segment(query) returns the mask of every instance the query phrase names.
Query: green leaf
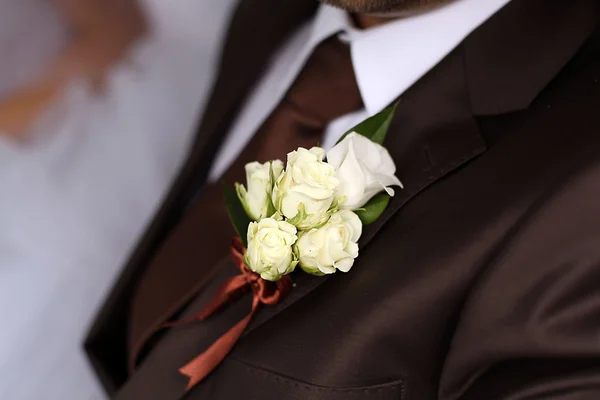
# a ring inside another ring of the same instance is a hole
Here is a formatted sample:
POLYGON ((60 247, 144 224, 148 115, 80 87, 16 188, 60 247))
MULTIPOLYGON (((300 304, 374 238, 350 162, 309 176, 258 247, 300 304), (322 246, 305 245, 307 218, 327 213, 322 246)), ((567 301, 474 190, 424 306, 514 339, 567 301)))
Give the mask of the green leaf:
POLYGON ((222 187, 225 203, 230 220, 234 228, 241 239, 245 247, 247 247, 247 234, 248 226, 252 220, 248 216, 241 202, 235 189, 229 185, 223 183, 222 187))
POLYGON ((370 201, 365 204, 362 209, 354 211, 359 217, 364 226, 372 223, 379 218, 384 211, 387 207, 391 198, 386 192, 382 192, 373 197, 370 201))
POLYGON ((272 197, 272 192, 276 185, 276 179, 274 175, 273 165, 273 161, 270 161, 270 166, 269 170, 271 185, 271 190, 267 192, 268 201, 267 216, 268 217, 270 217, 276 213, 277 211, 273 202, 272 197))
POLYGON ((243 184, 235 183, 235 189, 237 196, 247 215, 252 221, 253 219, 250 209, 249 209, 248 205, 245 200, 245 199, 247 195, 247 191, 243 184))
POLYGON ((349 130, 341 137, 337 143, 341 142, 349 133, 356 132, 368 138, 372 141, 381 145, 382 145, 390 125, 399 102, 397 102, 382 111, 363 121, 349 130))

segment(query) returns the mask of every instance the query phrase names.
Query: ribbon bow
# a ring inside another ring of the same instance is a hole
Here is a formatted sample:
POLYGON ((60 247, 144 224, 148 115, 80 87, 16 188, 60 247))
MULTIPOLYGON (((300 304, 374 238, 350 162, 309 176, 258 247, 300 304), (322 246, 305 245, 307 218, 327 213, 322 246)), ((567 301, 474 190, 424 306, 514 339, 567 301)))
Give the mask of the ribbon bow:
POLYGON ((238 340, 261 304, 272 305, 277 304, 292 289, 292 282, 290 277, 286 275, 276 282, 270 282, 263 279, 246 266, 243 257, 245 249, 240 239, 236 237, 232 242, 231 252, 233 260, 240 269, 241 274, 230 278, 221 286, 209 304, 202 310, 186 320, 167 324, 163 326, 172 326, 197 320, 204 320, 239 298, 250 289, 253 293, 252 308, 248 315, 212 344, 208 349, 178 370, 190 379, 186 391, 201 381, 220 364, 238 340))

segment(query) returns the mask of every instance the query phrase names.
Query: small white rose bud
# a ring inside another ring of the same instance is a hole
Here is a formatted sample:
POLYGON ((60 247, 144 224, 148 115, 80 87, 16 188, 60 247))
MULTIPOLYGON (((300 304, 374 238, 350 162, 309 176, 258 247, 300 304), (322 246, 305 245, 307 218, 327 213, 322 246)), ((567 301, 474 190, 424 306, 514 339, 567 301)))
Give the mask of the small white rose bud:
POLYGON ((324 224, 329 217, 329 210, 334 200, 335 190, 338 185, 338 181, 335 176, 335 170, 327 163, 323 161, 325 151, 317 146, 309 150, 301 148, 288 154, 287 166, 276 183, 273 193, 273 203, 278 211, 291 223, 301 230, 306 230, 324 224))
POLYGON ((358 253, 358 241, 362 233, 362 224, 359 218, 354 212, 347 210, 342 210, 333 214, 327 223, 322 227, 301 233, 294 249, 298 254, 300 266, 305 272, 317 275, 332 274, 337 270, 348 272, 351 268, 358 253))
POLYGON ((348 135, 338 144, 327 153, 327 160, 336 171, 336 177, 339 181, 339 185, 336 189, 336 199, 345 198, 340 208, 356 210, 362 207, 375 195, 384 190, 392 197, 395 193, 389 186, 402 186, 400 180, 395 176, 396 168, 394 162, 386 149, 382 146, 357 133, 353 132, 348 135))
POLYGON ((250 269, 260 275, 263 279, 271 281, 277 281, 283 275, 291 273, 295 268, 297 264, 296 257, 292 250, 292 246, 297 240, 297 231, 294 226, 284 221, 277 221, 272 218, 266 218, 256 222, 250 222, 248 229, 248 245, 245 257, 246 263, 250 269))
POLYGON ((245 167, 248 190, 242 185, 236 185, 236 189, 241 202, 246 212, 253 220, 257 221, 262 218, 271 217, 275 211, 273 206, 271 197, 274 184, 281 174, 283 170, 283 163, 279 159, 262 164, 258 162, 247 163, 245 167))

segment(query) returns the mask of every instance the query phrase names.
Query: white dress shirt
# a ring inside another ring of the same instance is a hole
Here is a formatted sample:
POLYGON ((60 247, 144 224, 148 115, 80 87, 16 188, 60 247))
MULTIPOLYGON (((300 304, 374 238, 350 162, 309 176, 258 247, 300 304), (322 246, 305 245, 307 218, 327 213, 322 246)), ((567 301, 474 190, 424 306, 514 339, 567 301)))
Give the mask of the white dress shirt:
POLYGON ((208 178, 216 181, 227 169, 282 98, 317 45, 329 36, 341 32, 341 38, 350 44, 353 67, 365 109, 338 118, 328 125, 321 145, 326 149, 332 147, 342 133, 363 120, 385 108, 435 66, 474 30, 511 0, 457 0, 447 6, 422 14, 394 20, 380 26, 365 30, 356 29, 347 13, 327 5, 321 5, 314 19, 300 28, 279 51, 270 67, 250 97, 216 157, 208 178))
POLYGON ((180 0, 176 2, 143 0, 149 14, 154 34, 136 45, 129 57, 109 74, 107 90, 98 96, 90 94, 84 85, 75 82, 34 128, 32 144, 20 145, 0 137, 0 313, 3 319, 0 334, 0 400, 97 400, 105 398, 82 350, 83 339, 95 312, 157 207, 188 150, 201 101, 212 79, 218 48, 234 0, 180 0))

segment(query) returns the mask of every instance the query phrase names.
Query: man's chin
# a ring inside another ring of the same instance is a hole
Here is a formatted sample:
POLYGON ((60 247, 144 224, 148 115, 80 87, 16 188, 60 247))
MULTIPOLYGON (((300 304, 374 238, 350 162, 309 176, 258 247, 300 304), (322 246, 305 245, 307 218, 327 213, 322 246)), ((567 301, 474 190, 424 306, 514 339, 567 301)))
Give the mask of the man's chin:
POLYGON ((398 11, 408 6, 417 4, 428 0, 318 0, 322 3, 330 5, 347 11, 353 13, 357 13, 385 15, 391 12, 398 11))
POLYGON ((319 0, 321 3, 330 5, 342 9, 351 13, 366 14, 376 17, 387 18, 399 17, 403 16, 427 11, 452 2, 457 0, 319 0))

